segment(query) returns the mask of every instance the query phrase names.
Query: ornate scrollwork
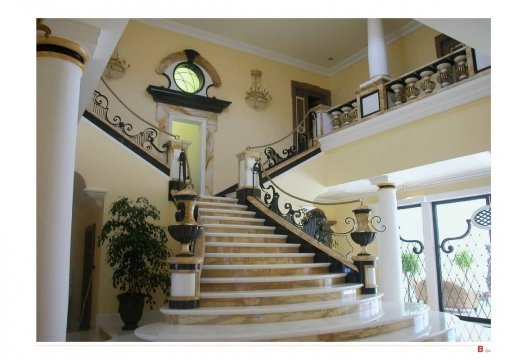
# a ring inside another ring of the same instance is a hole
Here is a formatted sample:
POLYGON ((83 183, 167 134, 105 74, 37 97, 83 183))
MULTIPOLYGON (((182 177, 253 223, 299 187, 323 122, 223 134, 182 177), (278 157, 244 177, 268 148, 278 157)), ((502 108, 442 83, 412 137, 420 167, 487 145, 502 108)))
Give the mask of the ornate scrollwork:
POLYGON ((373 216, 370 221, 369 221, 373 229, 377 232, 383 232, 386 230, 386 226, 382 224, 381 229, 379 229, 375 226, 373 224, 374 221, 376 224, 380 224, 382 221, 383 220, 379 217, 381 216, 373 216))
POLYGON ((471 221, 472 220, 468 219, 466 220, 467 224, 467 229, 464 234, 460 235, 462 236, 447 238, 445 239, 441 242, 440 247, 442 251, 448 254, 453 252, 454 248, 452 245, 448 245, 447 250, 445 247, 446 243, 450 241, 456 240, 460 240, 464 238, 470 233, 471 229, 471 221))
POLYGON ((288 148, 282 151, 283 155, 287 156, 283 157, 276 152, 272 147, 268 147, 264 150, 265 156, 266 154, 267 160, 263 163, 269 168, 270 168, 292 157, 297 154, 296 148, 293 145, 288 148))
POLYGON ((414 245, 412 250, 414 254, 418 255, 422 253, 424 249, 424 245, 421 241, 417 240, 410 240, 404 239, 400 234, 400 240, 407 243, 415 243, 420 247, 419 249, 414 245))
POLYGON ((123 122, 120 116, 116 115, 111 119, 108 117, 109 105, 109 101, 107 97, 96 90, 94 90, 93 99, 93 112, 98 118, 108 123, 112 127, 125 136, 132 142, 147 151, 155 150, 159 153, 166 153, 168 149, 168 145, 163 145, 162 149, 155 145, 155 141, 159 134, 159 132, 154 128, 150 127, 136 134, 132 134, 133 125, 129 123, 123 122))

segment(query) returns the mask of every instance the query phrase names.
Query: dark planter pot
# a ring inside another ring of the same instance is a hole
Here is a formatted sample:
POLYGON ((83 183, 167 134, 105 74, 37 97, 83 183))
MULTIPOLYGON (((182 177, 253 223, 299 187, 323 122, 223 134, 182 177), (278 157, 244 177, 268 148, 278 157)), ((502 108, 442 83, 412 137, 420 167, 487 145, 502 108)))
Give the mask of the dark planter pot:
POLYGON ((119 302, 119 306, 118 311, 120 314, 121 319, 124 323, 123 330, 135 330, 138 326, 138 322, 141 318, 143 311, 145 294, 137 294, 125 293, 117 296, 119 302))

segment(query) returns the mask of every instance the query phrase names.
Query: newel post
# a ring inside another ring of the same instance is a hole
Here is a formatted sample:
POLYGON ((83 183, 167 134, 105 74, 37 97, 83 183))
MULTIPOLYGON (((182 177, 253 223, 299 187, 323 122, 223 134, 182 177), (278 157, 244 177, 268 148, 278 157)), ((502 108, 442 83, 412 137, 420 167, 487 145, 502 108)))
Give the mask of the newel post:
POLYGON ((257 159, 260 158, 260 153, 255 151, 250 150, 246 150, 236 155, 238 162, 238 179, 237 198, 240 204, 245 204, 248 196, 256 196, 260 183, 259 185, 258 177, 253 175, 253 167, 255 164, 257 159))

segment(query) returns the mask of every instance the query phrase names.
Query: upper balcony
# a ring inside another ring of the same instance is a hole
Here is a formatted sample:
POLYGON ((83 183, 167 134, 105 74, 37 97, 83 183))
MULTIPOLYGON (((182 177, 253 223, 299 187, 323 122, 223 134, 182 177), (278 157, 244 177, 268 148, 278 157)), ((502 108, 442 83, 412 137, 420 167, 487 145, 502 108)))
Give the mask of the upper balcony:
POLYGON ((486 57, 469 47, 463 47, 455 51, 394 79, 381 78, 361 87, 356 91, 355 98, 347 102, 329 107, 321 105, 314 109, 316 115, 313 125, 313 136, 319 140, 322 150, 331 149, 435 114, 491 95, 490 59, 486 57))

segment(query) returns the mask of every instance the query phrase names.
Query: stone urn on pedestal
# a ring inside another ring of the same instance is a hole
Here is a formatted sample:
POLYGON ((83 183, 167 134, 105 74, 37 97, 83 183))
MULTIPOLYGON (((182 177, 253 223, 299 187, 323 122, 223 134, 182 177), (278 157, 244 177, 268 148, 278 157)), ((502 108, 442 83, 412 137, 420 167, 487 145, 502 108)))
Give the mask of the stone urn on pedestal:
POLYGON ((203 226, 197 223, 198 211, 196 204, 200 197, 188 185, 186 188, 178 192, 174 197, 177 203, 177 212, 175 215, 176 221, 181 222, 178 224, 169 226, 168 229, 171 236, 181 244, 181 250, 176 256, 178 257, 193 256, 193 253, 190 248, 195 241, 203 232, 203 226))
POLYGON ((373 227, 372 222, 374 220, 378 222, 381 221, 380 217, 376 216, 370 219, 369 216, 372 210, 362 204, 357 209, 353 210, 355 216, 356 230, 349 233, 352 240, 357 244, 361 246, 361 250, 358 255, 351 257, 358 269, 359 281, 364 284, 363 288, 361 290, 361 294, 373 294, 377 293, 376 267, 377 257, 370 254, 367 249, 367 246, 375 240, 376 233, 385 231, 385 226, 382 226, 382 230, 379 230, 373 227))

